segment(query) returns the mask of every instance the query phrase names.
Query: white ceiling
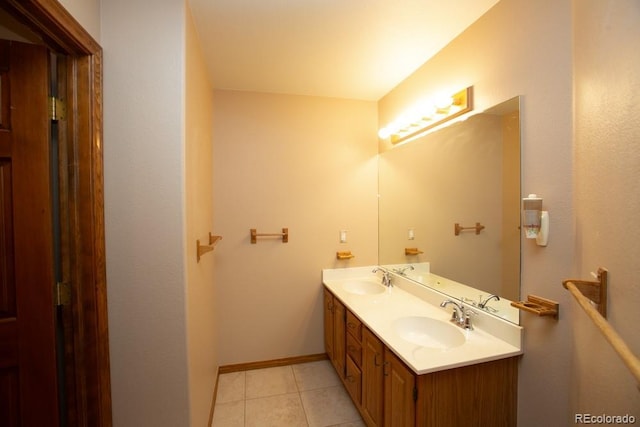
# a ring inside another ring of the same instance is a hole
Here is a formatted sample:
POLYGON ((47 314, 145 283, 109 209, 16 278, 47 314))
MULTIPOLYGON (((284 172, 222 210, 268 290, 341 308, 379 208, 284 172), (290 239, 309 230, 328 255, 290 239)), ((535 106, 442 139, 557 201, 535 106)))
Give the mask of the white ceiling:
POLYGON ((214 87, 224 89, 334 97, 377 101, 418 68, 494 5, 499 0, 190 0, 191 9, 214 87))

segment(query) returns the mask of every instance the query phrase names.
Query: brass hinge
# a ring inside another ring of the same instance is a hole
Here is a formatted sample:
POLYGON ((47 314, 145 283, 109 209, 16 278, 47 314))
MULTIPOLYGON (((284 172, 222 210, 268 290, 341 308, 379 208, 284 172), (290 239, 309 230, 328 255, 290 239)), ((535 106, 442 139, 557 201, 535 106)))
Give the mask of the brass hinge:
POLYGON ((55 298, 56 306, 66 306, 70 305, 71 301, 71 289, 69 283, 65 282, 57 282, 55 289, 55 298))
POLYGON ((51 121, 66 120, 66 105, 64 101, 55 97, 49 97, 49 117, 51 121))

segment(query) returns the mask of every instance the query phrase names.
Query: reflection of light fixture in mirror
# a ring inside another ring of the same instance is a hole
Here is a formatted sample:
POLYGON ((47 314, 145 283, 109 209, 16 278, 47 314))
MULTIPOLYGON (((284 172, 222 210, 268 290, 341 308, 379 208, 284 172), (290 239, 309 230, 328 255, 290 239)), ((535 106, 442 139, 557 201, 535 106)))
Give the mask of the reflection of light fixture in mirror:
POLYGON ((549 227, 549 216, 548 211, 542 211, 542 199, 535 194, 529 194, 529 196, 523 199, 523 226, 526 238, 531 239, 536 239, 537 244, 540 246, 547 246, 549 227))
POLYGON ((378 134, 379 138, 385 140, 389 139, 391 143, 396 144, 407 139, 418 135, 432 128, 472 110, 472 86, 458 92, 451 96, 443 97, 430 101, 425 101, 420 103, 402 114, 395 120, 379 130, 378 134))

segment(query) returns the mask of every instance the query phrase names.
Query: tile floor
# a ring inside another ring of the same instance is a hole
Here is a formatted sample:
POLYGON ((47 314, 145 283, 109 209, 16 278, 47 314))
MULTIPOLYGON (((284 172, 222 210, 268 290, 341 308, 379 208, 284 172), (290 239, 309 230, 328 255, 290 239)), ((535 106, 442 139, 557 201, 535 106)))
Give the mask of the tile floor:
POLYGON ((315 362, 223 374, 219 377, 218 389, 212 427, 366 427, 329 361, 324 360, 315 362))

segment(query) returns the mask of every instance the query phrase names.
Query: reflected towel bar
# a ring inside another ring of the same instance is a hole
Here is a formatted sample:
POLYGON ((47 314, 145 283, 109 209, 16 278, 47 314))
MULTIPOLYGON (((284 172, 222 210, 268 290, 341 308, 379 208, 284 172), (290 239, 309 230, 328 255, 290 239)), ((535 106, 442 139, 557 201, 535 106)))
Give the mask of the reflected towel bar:
POLYGON ((464 227, 457 223, 454 224, 454 232, 455 236, 459 235, 461 231, 468 230, 475 230, 475 234, 479 236, 481 229, 482 231, 485 227, 485 226, 478 222, 476 222, 476 225, 471 227, 464 227))
POLYGON ((282 228, 282 232, 280 233, 262 233, 258 234, 256 229, 250 229, 251 239, 251 243, 256 245, 257 241, 257 237, 281 237, 282 239, 282 243, 287 243, 289 234, 288 232, 288 228, 282 228))
POLYGON ((563 281, 563 285, 574 297, 578 303, 584 310, 598 328, 605 338, 617 353, 634 376, 640 390, 640 359, 633 354, 630 349, 624 341, 606 320, 606 301, 607 269, 600 268, 598 271, 598 282, 568 279, 563 281), (598 304, 598 309, 594 308, 593 303, 598 304))

